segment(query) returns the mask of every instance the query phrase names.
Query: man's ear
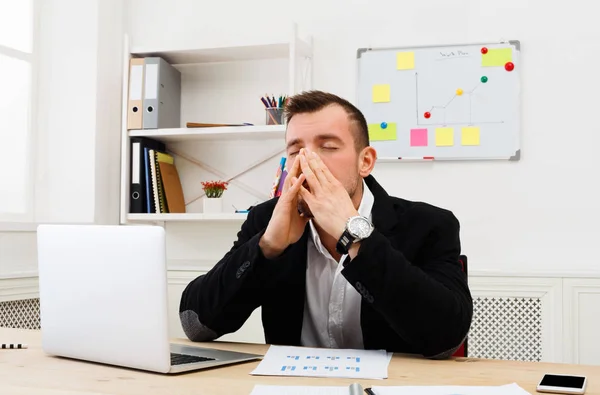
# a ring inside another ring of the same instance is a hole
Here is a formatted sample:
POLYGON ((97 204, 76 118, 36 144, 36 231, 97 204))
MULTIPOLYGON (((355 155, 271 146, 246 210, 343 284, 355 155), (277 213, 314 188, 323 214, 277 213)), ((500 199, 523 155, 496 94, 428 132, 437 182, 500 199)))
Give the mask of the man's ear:
POLYGON ((368 176, 372 171, 374 167, 377 157, 377 152, 373 147, 369 146, 364 148, 361 152, 359 156, 359 172, 360 176, 364 178, 368 176))

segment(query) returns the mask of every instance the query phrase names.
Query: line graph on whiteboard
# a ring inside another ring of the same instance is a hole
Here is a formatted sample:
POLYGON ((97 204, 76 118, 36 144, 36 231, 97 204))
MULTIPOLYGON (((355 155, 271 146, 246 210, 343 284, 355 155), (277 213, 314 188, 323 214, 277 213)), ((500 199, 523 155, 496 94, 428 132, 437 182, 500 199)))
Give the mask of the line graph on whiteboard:
POLYGON ((378 158, 407 161, 480 160, 520 160, 521 109, 520 42, 515 40, 505 42, 481 44, 437 45, 385 48, 360 48, 357 52, 358 71, 357 106, 364 115, 367 122, 370 144, 378 151, 378 158))
MULTIPOLYGON (((479 121, 473 122, 473 97, 476 90, 488 83, 489 79, 487 76, 482 76, 474 87, 466 91, 461 88, 457 88, 454 93, 444 105, 439 104, 431 105, 425 111, 421 113, 418 104, 416 107, 416 119, 417 125, 421 126, 436 125, 440 124, 445 125, 473 125, 474 123, 481 124, 503 124, 504 120, 479 121), (451 122, 446 122, 447 118, 447 113, 454 109, 450 106, 458 100, 468 101, 468 112, 463 109, 457 109, 465 114, 458 119, 451 122), (436 113, 440 113, 439 122, 430 122, 422 121, 422 118, 429 119, 436 113)), ((421 103, 419 95, 420 94, 419 85, 419 73, 415 72, 415 84, 416 104, 421 103)))

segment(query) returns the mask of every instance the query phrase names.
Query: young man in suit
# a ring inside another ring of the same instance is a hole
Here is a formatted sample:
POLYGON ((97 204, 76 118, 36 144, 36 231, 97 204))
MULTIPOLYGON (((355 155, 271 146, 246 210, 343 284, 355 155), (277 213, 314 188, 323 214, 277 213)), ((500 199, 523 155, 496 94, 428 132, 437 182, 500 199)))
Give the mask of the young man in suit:
POLYGON ((369 144, 367 123, 361 112, 348 101, 328 93, 313 91, 293 96, 286 107, 287 126, 286 140, 289 171, 281 196, 258 205, 251 210, 231 249, 208 273, 193 280, 183 292, 180 307, 181 324, 186 334, 192 341, 209 341, 239 329, 257 307, 262 306, 262 320, 267 344, 334 348, 385 349, 392 352, 415 353, 430 358, 448 358, 459 348, 468 333, 472 318, 472 300, 466 277, 459 263, 460 246, 459 223, 451 212, 425 203, 413 202, 389 196, 370 174, 376 161, 376 151, 369 144))

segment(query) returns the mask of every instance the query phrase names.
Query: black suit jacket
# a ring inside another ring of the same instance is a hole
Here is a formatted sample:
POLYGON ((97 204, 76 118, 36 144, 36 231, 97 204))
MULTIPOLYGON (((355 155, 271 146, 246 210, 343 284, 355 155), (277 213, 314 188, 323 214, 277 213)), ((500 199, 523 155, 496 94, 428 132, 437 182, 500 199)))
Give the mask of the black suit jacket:
MULTIPOLYGON (((372 216, 375 229, 370 237, 362 241, 358 254, 353 260, 346 259, 341 273, 362 296, 361 324, 365 349, 385 349, 393 352, 416 353, 432 358, 447 358, 458 348, 467 335, 472 319, 472 298, 459 261, 460 248, 459 223, 451 212, 425 203, 413 202, 389 196, 371 175, 364 179, 374 196, 372 216)), ((300 240, 286 249, 278 258, 271 260, 265 258, 259 247, 259 241, 270 220, 277 199, 272 199, 253 208, 241 228, 231 249, 208 273, 193 280, 183 292, 180 307, 181 324, 186 334, 192 341, 208 341, 238 330, 257 307, 262 306, 262 319, 266 342, 272 344, 300 346, 305 296, 307 244, 311 229, 308 225, 300 240)))

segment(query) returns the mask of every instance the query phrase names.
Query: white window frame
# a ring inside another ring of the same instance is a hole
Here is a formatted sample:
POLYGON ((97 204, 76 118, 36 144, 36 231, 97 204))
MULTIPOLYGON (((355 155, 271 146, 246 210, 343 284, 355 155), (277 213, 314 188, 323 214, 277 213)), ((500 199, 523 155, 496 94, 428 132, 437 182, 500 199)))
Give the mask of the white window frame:
POLYGON ((0 54, 8 56, 17 59, 29 62, 31 66, 31 75, 29 113, 27 137, 28 142, 26 164, 27 169, 26 198, 26 212, 21 214, 0 213, 0 231, 31 231, 36 229, 35 218, 35 187, 36 167, 37 163, 36 159, 37 135, 38 82, 39 48, 39 28, 40 0, 32 0, 32 40, 31 53, 25 52, 1 45, 0 46, 0 54))

